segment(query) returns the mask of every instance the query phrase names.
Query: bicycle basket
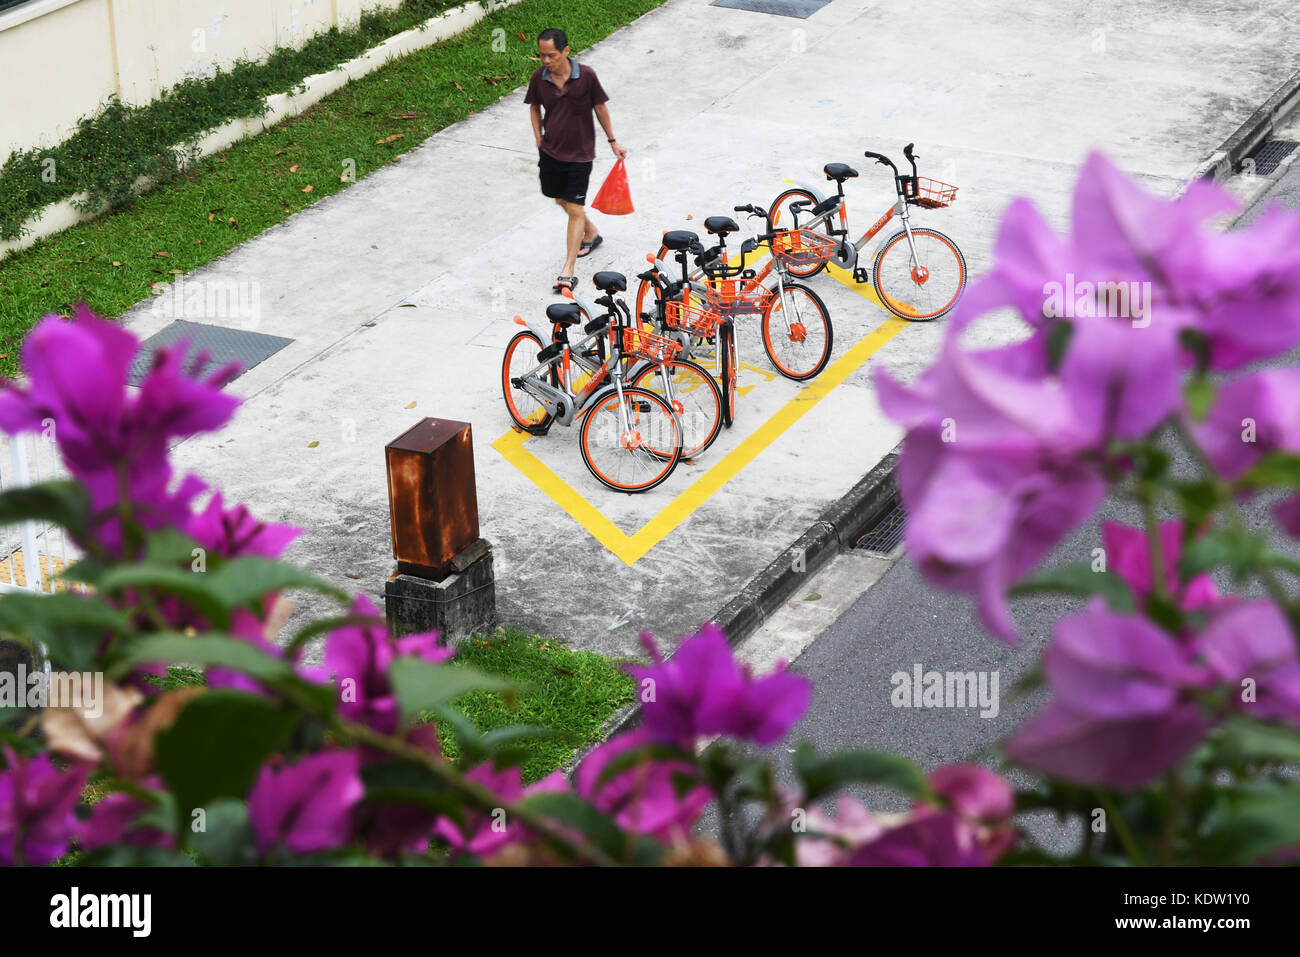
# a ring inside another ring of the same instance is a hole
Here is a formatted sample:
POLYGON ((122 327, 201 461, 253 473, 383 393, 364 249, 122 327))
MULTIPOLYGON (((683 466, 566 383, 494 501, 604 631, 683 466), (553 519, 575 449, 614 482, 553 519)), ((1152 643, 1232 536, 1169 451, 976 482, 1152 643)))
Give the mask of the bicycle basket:
POLYGON ((665 303, 665 324, 668 328, 687 332, 693 336, 700 338, 708 338, 713 336, 722 319, 718 312, 685 303, 679 300, 671 300, 665 303))
POLYGON ((792 266, 811 266, 827 262, 835 256, 838 246, 838 241, 809 229, 780 231, 772 240, 773 254, 792 266))
POLYGON ((929 208, 939 208, 948 206, 955 202, 955 197, 958 187, 925 177, 915 177, 913 195, 907 198, 913 204, 929 208))
POLYGON ((675 358, 681 347, 676 341, 648 332, 643 329, 630 327, 623 330, 623 352, 656 362, 667 362, 675 358))

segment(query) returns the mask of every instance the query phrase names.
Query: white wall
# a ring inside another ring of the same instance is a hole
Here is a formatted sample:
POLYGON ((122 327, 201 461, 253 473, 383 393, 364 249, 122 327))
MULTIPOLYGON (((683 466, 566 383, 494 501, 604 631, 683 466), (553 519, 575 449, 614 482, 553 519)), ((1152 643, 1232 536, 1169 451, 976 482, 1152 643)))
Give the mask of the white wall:
POLYGON ((300 46, 307 38, 334 25, 355 24, 363 8, 396 7, 402 0, 34 0, 0 14, 0 164, 14 148, 50 147, 68 136, 79 118, 95 112, 114 92, 125 102, 144 103, 187 76, 210 76, 217 66, 227 66, 238 59, 263 59, 277 46, 300 46))

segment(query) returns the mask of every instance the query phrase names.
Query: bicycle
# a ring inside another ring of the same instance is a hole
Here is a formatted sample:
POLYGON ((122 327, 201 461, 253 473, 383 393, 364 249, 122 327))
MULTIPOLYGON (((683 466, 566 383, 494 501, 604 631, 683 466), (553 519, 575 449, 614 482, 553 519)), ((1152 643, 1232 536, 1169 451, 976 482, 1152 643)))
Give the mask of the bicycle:
MULTIPOLYGON (((778 233, 770 228, 766 233, 743 242, 739 266, 728 262, 725 237, 741 229, 730 216, 713 216, 705 220, 706 231, 718 237, 718 244, 706 250, 691 230, 675 230, 664 233, 660 256, 646 257, 665 278, 669 272, 661 257, 672 251, 681 266, 680 295, 685 312, 692 310, 716 313, 726 320, 718 326, 716 363, 724 401, 724 424, 730 426, 734 420, 735 381, 740 362, 736 348, 734 318, 745 315, 761 315, 760 328, 765 353, 780 375, 801 382, 818 375, 829 361, 833 344, 833 329, 827 308, 819 296, 807 286, 790 282, 784 259, 774 256, 758 271, 746 267, 746 257, 765 244, 770 244, 778 233), (695 253, 696 272, 691 271, 688 263, 691 253, 695 253), (775 286, 765 284, 774 275, 775 286)), ((637 316, 644 319, 654 314, 645 311, 646 295, 654 288, 657 311, 663 297, 653 283, 643 280, 637 296, 637 316)), ((759 207, 747 206, 735 208, 766 219, 768 214, 759 207)))
POLYGON ((788 260, 790 274, 802 279, 811 278, 832 262, 850 272, 857 283, 871 282, 884 307, 897 317, 912 321, 929 321, 943 316, 955 306, 966 286, 967 273, 964 257, 956 243, 937 229, 912 226, 908 207, 944 208, 955 202, 957 187, 918 175, 913 144, 909 143, 903 151, 912 168, 912 175, 900 174, 892 159, 869 150, 863 155, 893 169, 897 201, 861 236, 851 243, 843 182, 860 174, 845 163, 828 163, 822 168, 828 180, 837 182, 837 194, 827 197, 815 187, 802 183, 779 194, 771 204, 773 227, 780 227, 783 208, 790 211, 789 239, 776 252, 788 260), (860 251, 897 214, 903 227, 882 239, 872 254, 871 272, 858 265, 860 251), (812 218, 800 226, 799 217, 805 210, 812 218))
MULTIPOLYGON (((576 305, 547 312, 560 328, 559 337, 546 346, 533 328, 515 334, 507 345, 502 368, 503 393, 510 416, 522 429, 539 435, 556 422, 568 427, 580 416, 579 445, 585 466, 599 482, 614 490, 632 493, 653 490, 673 472, 682 456, 682 429, 676 413, 664 399, 649 390, 624 384, 624 356, 629 354, 657 362, 674 359, 679 344, 633 327, 627 306, 613 295, 626 290, 626 278, 620 273, 602 270, 593 277, 594 284, 605 294, 595 300, 608 311, 583 326, 585 337, 576 344, 569 343, 569 329, 581 319, 576 305), (571 372, 575 350, 582 353, 597 338, 608 335, 608 357, 580 388, 574 390, 571 372)), ((514 321, 527 327, 528 323, 517 315, 514 321)))

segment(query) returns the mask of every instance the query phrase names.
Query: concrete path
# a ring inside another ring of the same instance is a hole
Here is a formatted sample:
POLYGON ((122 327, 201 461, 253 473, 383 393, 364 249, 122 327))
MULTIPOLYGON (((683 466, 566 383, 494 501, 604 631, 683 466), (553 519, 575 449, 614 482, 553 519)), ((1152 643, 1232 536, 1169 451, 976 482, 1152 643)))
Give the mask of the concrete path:
MULTIPOLYGON (((900 433, 877 412, 868 374, 877 361, 911 376, 930 360, 944 325, 891 323, 871 300, 823 276, 812 281, 834 316, 836 344, 831 369, 806 389, 772 375, 752 325, 741 332, 744 387, 739 421, 696 467, 682 466, 662 487, 641 497, 611 494, 586 473, 571 429, 523 444, 558 480, 604 520, 602 541, 493 445, 511 432, 500 394, 500 361, 515 312, 540 318, 561 260, 562 217, 539 191, 523 90, 433 138, 417 151, 187 277, 185 282, 250 283, 259 295, 255 329, 295 341, 232 386, 248 400, 230 429, 182 444, 176 458, 269 518, 299 524, 308 530, 289 557, 353 590, 378 595, 392 567, 382 447, 425 414, 473 423, 482 533, 495 544, 502 619, 606 653, 637 653, 636 631, 646 626, 669 638, 688 632, 722 605, 895 444, 900 433), (609 527, 632 537, 648 523, 663 537, 629 565, 609 527)), ((714 7, 701 0, 673 0, 582 55, 601 72, 618 137, 628 147, 636 215, 598 220, 607 242, 580 268, 583 283, 600 267, 635 273, 663 229, 695 226, 741 202, 769 203, 787 176, 816 181, 825 161, 850 162, 864 174, 850 185, 849 206, 861 231, 893 198, 885 172, 861 159, 864 148, 895 155, 915 140, 923 172, 962 187, 956 206, 919 217, 958 240, 975 275, 985 267, 1001 208, 1017 194, 1034 195, 1050 218, 1063 225, 1075 172, 1091 147, 1100 149, 1168 194, 1293 71, 1300 31, 1291 0, 1054 3, 1001 0, 835 0, 805 20, 714 7)), ((144 336, 175 318, 240 325, 222 315, 165 315, 146 304, 126 318, 144 336)), ((1015 333, 994 320, 977 332, 993 342, 1015 333)), ((601 154, 592 183, 599 184, 611 159, 601 154)))

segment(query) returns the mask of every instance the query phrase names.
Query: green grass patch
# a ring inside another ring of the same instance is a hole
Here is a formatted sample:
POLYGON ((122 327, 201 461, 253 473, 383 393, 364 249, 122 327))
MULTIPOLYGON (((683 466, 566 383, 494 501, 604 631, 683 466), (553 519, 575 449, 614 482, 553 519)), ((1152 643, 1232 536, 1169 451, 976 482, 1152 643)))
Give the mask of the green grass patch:
MULTIPOLYGON (((357 180, 393 161, 435 133, 510 94, 536 69, 535 36, 545 27, 562 24, 578 52, 660 4, 663 0, 529 0, 492 14, 467 32, 392 62, 326 98, 305 113, 204 160, 114 212, 51 237, 0 262, 0 375, 17 372, 21 340, 45 313, 69 315, 82 302, 102 316, 116 317, 181 275, 202 266, 322 198, 346 188, 345 175, 354 168, 357 180)), ((518 143, 531 143, 526 112, 520 109, 518 143)))
MULTIPOLYGON (((554 638, 543 638, 509 629, 498 629, 494 635, 461 641, 457 654, 445 667, 467 665, 510 680, 523 688, 512 711, 500 695, 474 691, 453 703, 483 733, 509 725, 534 725, 558 731, 563 736, 526 741, 534 756, 522 765, 523 780, 528 784, 563 766, 579 750, 595 741, 604 723, 619 709, 635 699, 635 680, 623 671, 623 662, 594 653, 569 649, 554 638)), ((438 729, 444 753, 455 758, 459 753, 448 729, 438 729)))

